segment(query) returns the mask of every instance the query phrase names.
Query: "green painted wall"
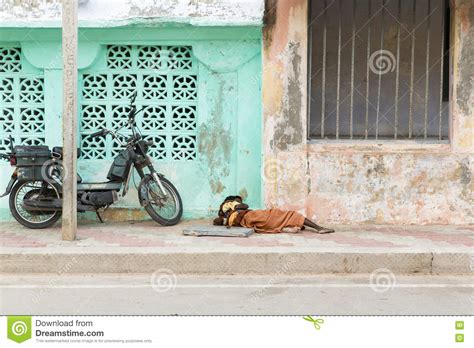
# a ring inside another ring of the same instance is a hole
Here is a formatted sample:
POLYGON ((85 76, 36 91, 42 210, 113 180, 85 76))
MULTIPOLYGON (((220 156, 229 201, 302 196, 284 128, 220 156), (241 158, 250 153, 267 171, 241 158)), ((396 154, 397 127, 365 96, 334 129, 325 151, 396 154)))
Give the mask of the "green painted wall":
MULTIPOLYGON (((131 45, 135 47, 150 45, 167 47, 176 46, 191 47, 194 65, 193 72, 197 77, 197 97, 194 103, 196 107, 197 123, 195 130, 197 152, 194 160, 175 160, 168 158, 156 161, 156 167, 175 184, 182 196, 185 209, 185 218, 209 216, 218 207, 224 195, 242 193, 252 208, 261 207, 261 133, 261 28, 254 27, 218 28, 196 28, 189 26, 166 27, 128 27, 100 29, 81 29, 79 36, 79 74, 99 72, 106 70, 103 60, 108 45, 131 45)), ((30 72, 44 75, 44 93, 45 143, 50 146, 61 144, 62 75, 61 38, 59 29, 7 29, 0 29, 0 47, 6 45, 21 46, 22 59, 30 72)), ((106 181, 106 175, 111 162, 109 158, 104 160, 86 159, 79 160, 79 172, 86 181, 106 181)), ((139 208, 136 191, 133 189, 116 207, 139 208)), ((2 191, 8 181, 12 168, 3 161, 0 165, 0 186, 2 191)), ((0 201, 0 220, 12 220, 8 210, 8 199, 3 197, 0 201)))

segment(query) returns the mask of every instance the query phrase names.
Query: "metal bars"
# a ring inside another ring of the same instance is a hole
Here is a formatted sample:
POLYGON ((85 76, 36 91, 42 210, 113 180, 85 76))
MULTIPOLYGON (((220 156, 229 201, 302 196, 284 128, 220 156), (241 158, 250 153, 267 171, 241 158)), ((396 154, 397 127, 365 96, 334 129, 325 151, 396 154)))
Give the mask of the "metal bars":
POLYGON ((319 0, 313 0, 310 4, 311 71, 309 137, 313 139, 365 139, 404 140, 409 139, 448 140, 448 102, 443 100, 447 86, 442 83, 447 80, 445 75, 448 71, 444 57, 447 53, 446 36, 444 32, 446 23, 447 0, 354 0, 350 2, 319 0))
MULTIPOLYGON (((327 2, 328 1, 324 0, 323 27, 323 41, 322 52, 323 56, 322 61, 322 81, 321 96, 322 100, 321 105, 321 115, 325 115, 325 89, 324 89, 326 82, 326 42, 327 40, 326 13, 324 9, 328 8, 327 7, 327 2)), ((325 118, 321 118, 321 136, 324 137, 324 124, 325 118)))

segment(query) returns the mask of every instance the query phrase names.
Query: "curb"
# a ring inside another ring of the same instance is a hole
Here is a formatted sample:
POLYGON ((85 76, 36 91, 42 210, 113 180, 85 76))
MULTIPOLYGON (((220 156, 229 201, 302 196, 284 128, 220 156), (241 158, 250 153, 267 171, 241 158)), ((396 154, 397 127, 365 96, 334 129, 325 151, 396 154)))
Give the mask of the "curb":
POLYGON ((347 273, 345 274, 371 273, 379 269, 387 269, 396 274, 461 274, 472 273, 471 254, 466 252, 456 253, 411 252, 387 253, 321 252, 287 252, 283 253, 269 252, 188 252, 161 253, 157 252, 89 253, 51 253, 47 254, 35 253, 12 253, 2 252, 0 256, 0 273, 7 273, 113 273, 151 273, 159 269, 166 268, 177 274, 212 275, 234 275, 309 274, 347 273))

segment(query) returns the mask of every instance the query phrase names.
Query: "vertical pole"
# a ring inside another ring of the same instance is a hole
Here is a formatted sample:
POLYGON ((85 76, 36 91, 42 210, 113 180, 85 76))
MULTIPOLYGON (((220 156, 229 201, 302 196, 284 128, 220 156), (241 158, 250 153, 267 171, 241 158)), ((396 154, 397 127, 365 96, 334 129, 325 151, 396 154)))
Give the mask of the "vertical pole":
POLYGON ((62 240, 72 241, 76 238, 77 224, 77 204, 76 199, 77 193, 76 172, 76 156, 77 150, 76 145, 77 123, 77 47, 78 38, 77 17, 77 0, 62 0, 62 41, 63 63, 63 104, 62 123, 63 127, 62 131, 63 139, 63 195, 62 218, 62 240))

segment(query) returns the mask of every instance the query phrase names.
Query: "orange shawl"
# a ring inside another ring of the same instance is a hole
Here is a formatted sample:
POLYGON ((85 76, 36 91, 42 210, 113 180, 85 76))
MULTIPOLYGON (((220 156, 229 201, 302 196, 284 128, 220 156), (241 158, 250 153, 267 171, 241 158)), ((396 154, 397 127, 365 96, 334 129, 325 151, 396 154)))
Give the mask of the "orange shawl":
POLYGON ((253 210, 246 213, 242 219, 241 224, 243 227, 252 228, 257 232, 264 233, 280 233, 286 227, 296 227, 300 228, 303 226, 305 217, 302 215, 294 211, 284 211, 277 209, 268 209, 266 210, 253 210))

